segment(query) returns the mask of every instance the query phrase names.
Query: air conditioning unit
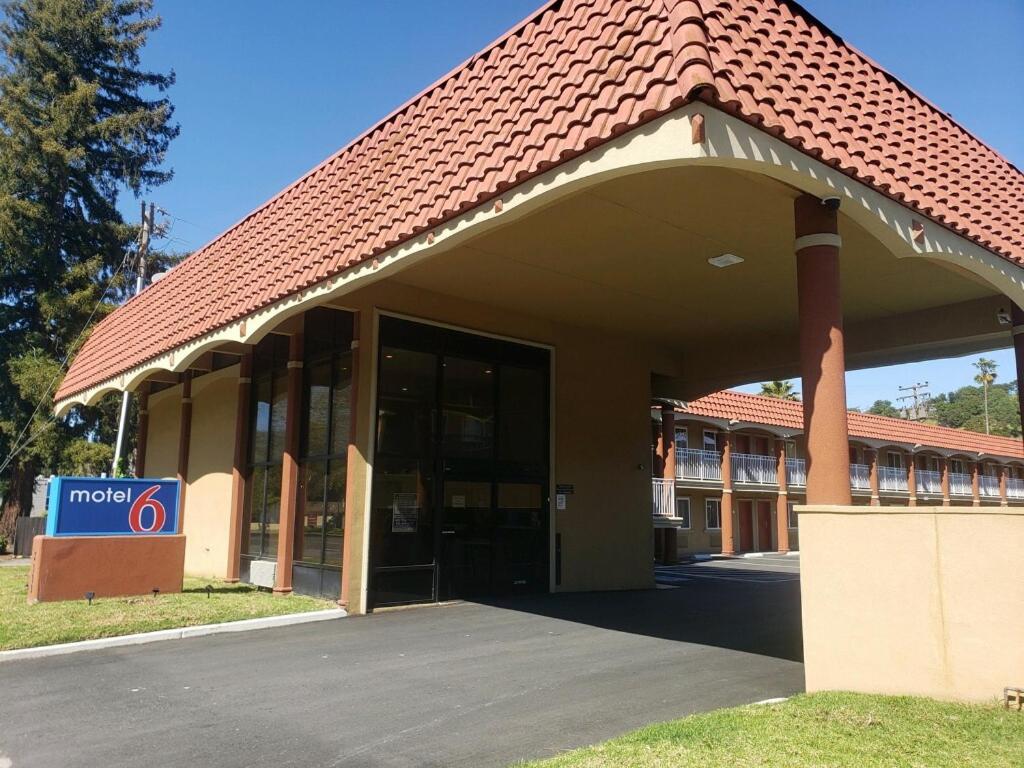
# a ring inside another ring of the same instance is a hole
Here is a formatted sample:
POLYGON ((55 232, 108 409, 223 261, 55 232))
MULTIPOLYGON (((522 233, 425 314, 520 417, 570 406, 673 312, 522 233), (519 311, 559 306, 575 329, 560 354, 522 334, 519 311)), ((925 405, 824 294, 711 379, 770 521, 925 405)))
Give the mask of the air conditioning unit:
POLYGON ((272 589, 276 582, 276 573, 277 565, 276 561, 262 560, 253 560, 250 564, 250 583, 256 586, 264 587, 272 589))

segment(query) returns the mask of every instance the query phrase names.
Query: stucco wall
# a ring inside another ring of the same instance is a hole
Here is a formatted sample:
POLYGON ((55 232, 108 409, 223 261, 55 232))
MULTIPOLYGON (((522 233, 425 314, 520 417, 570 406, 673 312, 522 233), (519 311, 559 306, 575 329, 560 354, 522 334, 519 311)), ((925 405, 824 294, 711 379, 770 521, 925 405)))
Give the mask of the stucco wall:
POLYGON ((1003 686, 1020 685, 1024 671, 1024 586, 1016 553, 1024 539, 1024 508, 858 507, 800 507, 803 634, 807 691, 846 690, 985 701, 1001 697, 1003 686))
MULTIPOLYGON (((191 576, 226 577, 230 505, 230 488, 234 441, 238 367, 232 366, 194 378, 192 389, 193 406, 185 507, 182 513, 183 525, 182 532, 186 538, 185 572, 191 576)), ((175 478, 177 471, 181 400, 181 385, 157 392, 150 397, 146 476, 175 478)))
POLYGON ((183 529, 186 539, 185 572, 191 575, 221 578, 227 576, 227 556, 230 527, 231 479, 234 446, 238 367, 232 366, 205 375, 194 380, 192 389, 193 407, 186 500, 183 529))

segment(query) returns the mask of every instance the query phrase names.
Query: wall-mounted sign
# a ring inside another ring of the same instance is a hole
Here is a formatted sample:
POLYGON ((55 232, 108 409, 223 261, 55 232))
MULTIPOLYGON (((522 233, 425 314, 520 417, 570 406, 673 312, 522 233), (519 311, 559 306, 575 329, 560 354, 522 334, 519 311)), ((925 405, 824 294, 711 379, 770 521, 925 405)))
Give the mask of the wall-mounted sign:
POLYGON ((556 497, 556 510, 563 511, 566 509, 566 504, 567 496, 562 493, 557 493, 555 499, 556 497))
POLYGON ((556 494, 567 495, 573 495, 575 486, 572 484, 556 484, 555 490, 556 494))
POLYGON ((418 528, 419 505, 417 493, 397 493, 393 495, 392 516, 392 533, 415 533, 418 528))
POLYGON ((57 477, 51 480, 46 531, 47 536, 159 535, 176 534, 178 525, 178 481, 158 479, 124 479, 57 477))

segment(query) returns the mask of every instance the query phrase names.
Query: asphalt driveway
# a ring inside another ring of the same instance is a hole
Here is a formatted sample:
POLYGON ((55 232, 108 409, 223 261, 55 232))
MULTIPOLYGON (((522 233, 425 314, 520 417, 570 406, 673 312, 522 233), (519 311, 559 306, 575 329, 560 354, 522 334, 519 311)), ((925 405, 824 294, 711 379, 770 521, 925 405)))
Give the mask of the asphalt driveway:
POLYGON ((610 738, 634 727, 703 710, 791 694, 803 689, 798 582, 695 578, 650 591, 545 596, 488 605, 468 603, 379 614, 319 624, 176 641, 0 665, 0 764, 45 768, 49 766, 499 766, 610 738))

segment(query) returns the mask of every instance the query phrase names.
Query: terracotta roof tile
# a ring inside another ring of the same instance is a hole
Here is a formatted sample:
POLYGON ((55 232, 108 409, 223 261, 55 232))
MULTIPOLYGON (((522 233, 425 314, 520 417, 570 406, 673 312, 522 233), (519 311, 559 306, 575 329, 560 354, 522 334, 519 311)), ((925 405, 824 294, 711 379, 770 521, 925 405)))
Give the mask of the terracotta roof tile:
MULTIPOLYGON (((888 442, 895 444, 916 445, 958 451, 970 454, 984 453, 989 455, 1024 459, 1024 444, 1020 438, 987 435, 975 432, 850 411, 848 418, 848 430, 851 437, 888 442)), ((694 416, 737 421, 803 431, 803 403, 728 390, 711 394, 691 402, 679 412, 694 416)))
POLYGON ((73 362, 56 396, 64 399, 342 271, 471 208, 521 182, 685 103, 695 93, 1012 259, 1024 261, 1024 178, 1016 169, 900 83, 784 0, 555 0, 449 74, 197 252, 99 324, 73 362))

